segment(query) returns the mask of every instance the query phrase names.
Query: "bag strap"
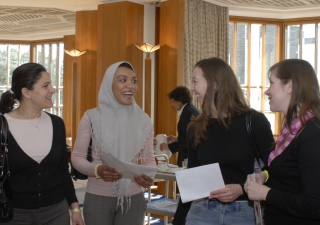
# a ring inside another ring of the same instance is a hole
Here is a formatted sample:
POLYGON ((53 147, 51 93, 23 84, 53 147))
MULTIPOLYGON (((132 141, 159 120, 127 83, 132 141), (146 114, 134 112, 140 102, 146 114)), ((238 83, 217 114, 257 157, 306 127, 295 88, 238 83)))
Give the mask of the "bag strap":
POLYGON ((1 122, 0 141, 0 177, 1 179, 4 175, 4 170, 5 170, 4 166, 6 165, 7 172, 6 172, 9 177, 10 175, 10 173, 8 159, 7 155, 8 151, 7 145, 8 141, 8 124, 6 119, 2 114, 0 117, 1 122))
POLYGON ((7 146, 8 129, 8 124, 6 119, 2 114, 1 116, 1 138, 0 136, 1 140, 1 146, 7 146))
POLYGON ((262 159, 257 146, 256 145, 256 140, 252 129, 251 120, 251 113, 250 113, 246 115, 246 125, 247 131, 252 148, 253 146, 253 151, 255 158, 261 169, 265 168, 264 167, 262 159))
POLYGON ((90 138, 90 142, 88 148, 87 160, 90 162, 94 161, 93 160, 92 155, 92 138, 90 138))
MULTIPOLYGON (((92 137, 90 137, 90 140, 88 148, 87 159, 90 163, 91 162, 93 161, 92 152, 92 137)), ((92 124, 90 120, 90 124, 91 128, 90 131, 92 128, 92 124)))

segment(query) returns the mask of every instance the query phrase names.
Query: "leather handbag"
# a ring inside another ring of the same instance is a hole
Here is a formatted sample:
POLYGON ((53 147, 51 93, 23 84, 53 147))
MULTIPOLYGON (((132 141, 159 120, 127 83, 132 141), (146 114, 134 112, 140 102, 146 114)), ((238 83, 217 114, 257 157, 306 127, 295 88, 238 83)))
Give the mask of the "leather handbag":
MULTIPOLYGON (((79 180, 84 180, 88 179, 88 176, 81 173, 74 168, 70 160, 71 171, 71 175, 72 177, 76 182, 79 178, 79 180)), ((90 163, 91 162, 93 161, 92 154, 92 139, 90 139, 90 142, 88 148, 87 159, 90 163)))
POLYGON ((1 117, 1 129, 0 156, 0 223, 5 223, 11 221, 13 217, 14 211, 13 202, 10 183, 10 172, 8 160, 8 150, 7 146, 8 134, 8 124, 6 119, 2 114, 1 117))

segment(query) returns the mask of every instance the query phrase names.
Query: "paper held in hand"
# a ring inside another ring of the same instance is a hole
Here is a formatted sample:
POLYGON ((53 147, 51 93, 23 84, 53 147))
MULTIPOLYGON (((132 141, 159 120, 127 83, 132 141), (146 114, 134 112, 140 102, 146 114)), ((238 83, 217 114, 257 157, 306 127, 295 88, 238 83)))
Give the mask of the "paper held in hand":
POLYGON ((211 191, 217 190, 225 187, 220 168, 218 163, 213 163, 215 164, 211 164, 178 171, 175 173, 180 193, 181 199, 183 203, 199 199, 204 198, 209 196, 211 191))
POLYGON ((143 174, 152 177, 154 177, 159 168, 147 166, 123 162, 116 158, 116 157, 109 153, 103 153, 99 155, 101 159, 107 166, 117 169, 118 172, 123 173, 124 177, 129 179, 133 179, 135 176, 143 174))

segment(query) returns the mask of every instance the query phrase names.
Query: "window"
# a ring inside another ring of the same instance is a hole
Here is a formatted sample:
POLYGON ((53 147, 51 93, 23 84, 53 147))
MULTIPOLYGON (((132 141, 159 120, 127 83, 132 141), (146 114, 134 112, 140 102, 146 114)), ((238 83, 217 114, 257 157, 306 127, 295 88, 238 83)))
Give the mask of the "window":
POLYGON ((244 95, 250 102, 251 107, 264 113, 270 122, 276 138, 280 132, 280 121, 281 117, 280 113, 274 113, 270 111, 268 101, 263 92, 269 87, 269 81, 267 78, 267 71, 273 64, 283 59, 295 58, 307 60, 314 68, 318 76, 318 80, 320 80, 320 53, 319 49, 320 37, 320 22, 319 18, 304 18, 285 20, 248 18, 238 17, 230 17, 229 30, 229 63, 233 68, 243 90, 244 95))
POLYGON ((52 84, 56 91, 53 97, 53 101, 54 105, 52 108, 46 109, 47 112, 57 115, 61 117, 63 116, 63 65, 64 49, 64 45, 62 41, 57 42, 43 43, 35 44, 33 48, 35 53, 34 57, 37 63, 42 64, 46 68, 48 72, 51 76, 52 84))
POLYGON ((229 63, 233 69, 243 91, 244 96, 248 99, 251 107, 265 114, 269 121, 273 132, 276 137, 279 133, 277 123, 277 113, 271 112, 269 106, 268 100, 264 93, 269 86, 269 81, 267 76, 268 69, 279 60, 280 56, 279 49, 279 24, 275 23, 238 21, 233 21, 230 18, 229 27, 229 63))
POLYGON ((45 42, 29 42, 24 44, 22 43, 0 43, 0 95, 4 92, 11 88, 11 83, 12 73, 14 69, 21 65, 25 63, 32 62, 36 62, 43 65, 51 76, 53 87, 57 90, 53 98, 54 104, 53 108, 46 109, 48 112, 62 117, 63 113, 63 70, 64 48, 64 44, 61 38, 60 40, 45 42))
POLYGON ((294 58, 303 59, 309 62, 314 68, 318 76, 318 80, 320 80, 320 66, 319 43, 319 34, 320 23, 311 23, 306 21, 305 23, 301 22, 295 24, 289 23, 285 25, 285 58, 287 59, 294 58))
POLYGON ((11 88, 11 85, 12 73, 14 69, 22 64, 29 62, 30 62, 30 45, 28 44, 0 44, 0 94, 1 94, 11 88))

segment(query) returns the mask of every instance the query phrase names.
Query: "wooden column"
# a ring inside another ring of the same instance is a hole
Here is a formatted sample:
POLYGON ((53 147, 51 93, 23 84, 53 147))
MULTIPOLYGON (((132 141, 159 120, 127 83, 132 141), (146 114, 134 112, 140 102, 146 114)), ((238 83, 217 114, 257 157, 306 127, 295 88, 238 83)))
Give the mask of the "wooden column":
POLYGON ((72 111, 73 119, 72 128, 73 126, 72 139, 73 144, 74 142, 78 131, 79 123, 85 111, 92 108, 96 107, 97 97, 96 91, 97 87, 96 85, 97 57, 97 16, 98 12, 96 11, 84 11, 76 12, 76 24, 75 47, 81 51, 86 50, 85 54, 78 57, 77 62, 78 66, 76 66, 77 74, 73 81, 74 85, 74 93, 73 102, 75 106, 72 111))
MULTIPOLYGON (((64 75, 63 100, 63 119, 65 124, 66 130, 66 135, 67 137, 71 137, 72 133, 72 99, 72 83, 73 85, 72 78, 72 68, 73 58, 65 53, 64 56, 64 70, 63 77, 64 75)), ((68 36, 64 36, 64 47, 66 50, 70 50, 74 48, 75 48, 75 35, 66 35, 68 36)))
POLYGON ((135 98, 137 103, 142 107, 142 88, 143 58, 143 52, 133 45, 143 43, 143 27, 144 7, 143 5, 125 1, 127 2, 122 2, 103 4, 98 6, 98 41, 97 60, 96 95, 98 95, 99 90, 102 79, 107 68, 112 64, 119 61, 128 61, 133 65, 138 79, 138 86, 139 88, 135 98))
MULTIPOLYGON (((155 134, 160 134, 175 135, 178 129, 176 129, 178 120, 177 111, 171 107, 167 94, 178 85, 183 85, 184 57, 184 0, 169 0, 160 3, 160 9, 159 34, 159 39, 161 47, 159 50, 159 61, 157 75, 155 79, 156 98, 156 105, 155 110, 156 114, 155 119, 155 134)), ((160 182, 158 185, 158 193, 164 193, 165 185, 160 182)), ((177 154, 174 154, 169 161, 172 163, 177 163, 177 154)))
POLYGON ((178 85, 183 85, 184 47, 183 42, 184 44, 184 0, 170 0, 160 3, 160 41, 161 47, 159 50, 159 60, 158 71, 156 79, 156 109, 157 115, 155 119, 156 133, 172 134, 176 134, 176 128, 178 120, 176 110, 171 107, 167 94, 178 85))
POLYGON ((176 134, 176 128, 178 119, 176 110, 170 106, 170 101, 168 98, 167 94, 178 85, 183 85, 184 45, 184 27, 183 23, 184 19, 184 0, 168 0, 160 4, 160 41, 161 47, 159 50, 159 60, 158 71, 156 79, 156 109, 157 115, 155 119, 156 133, 172 134, 176 134))

